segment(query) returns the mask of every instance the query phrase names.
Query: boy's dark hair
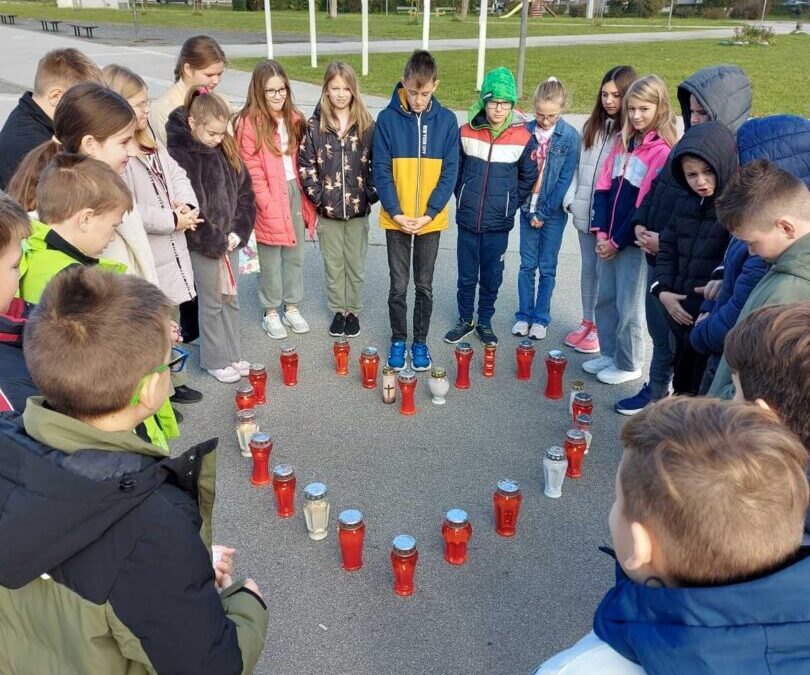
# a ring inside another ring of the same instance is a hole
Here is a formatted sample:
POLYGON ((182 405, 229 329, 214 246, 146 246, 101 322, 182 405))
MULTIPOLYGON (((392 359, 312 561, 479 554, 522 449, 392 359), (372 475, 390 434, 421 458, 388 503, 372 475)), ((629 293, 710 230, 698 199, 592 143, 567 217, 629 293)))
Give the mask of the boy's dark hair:
POLYGON ((4 252, 7 247, 11 245, 19 247, 22 240, 27 238, 31 233, 31 226, 29 217, 22 207, 5 192, 0 191, 0 253, 4 252))
POLYGON ((810 193, 804 183, 798 178, 765 159, 757 159, 742 166, 739 171, 731 180, 717 200, 715 206, 719 221, 731 234, 748 229, 769 230, 773 228, 775 218, 789 212, 806 215, 810 207, 810 193), (781 211, 781 215, 774 212, 781 211))
POLYGON ((706 398, 674 397, 649 406, 625 424, 621 436, 625 448, 618 479, 622 494, 624 517, 630 522, 638 522, 651 529, 662 551, 668 573, 680 586, 715 585, 730 583, 770 571, 793 556, 801 544, 810 488, 806 477, 807 453, 798 438, 781 424, 775 414, 758 406, 706 398))
POLYGON ((98 160, 80 154, 60 153, 53 158, 43 172, 38 182, 36 195, 38 214, 41 221, 48 224, 64 222, 82 209, 91 208, 98 215, 120 208, 129 212, 133 207, 132 196, 123 179, 106 164, 98 160))
POLYGON ((171 302, 155 285, 131 275, 119 275, 94 267, 72 266, 57 274, 47 286, 24 329, 25 360, 33 380, 51 408, 70 417, 85 419, 106 415, 126 408, 144 377, 166 362, 171 340, 169 329, 171 302))
POLYGON ((403 80, 414 79, 417 86, 421 87, 435 81, 438 75, 438 70, 436 62, 431 53, 425 50, 417 49, 411 55, 405 65, 403 73, 403 80))
POLYGON ((95 82, 103 85, 103 77, 101 71, 95 63, 80 50, 73 48, 51 50, 44 55, 38 63, 34 81, 34 93, 39 96, 45 96, 52 87, 61 87, 64 91, 77 84, 84 82, 95 82))
POLYGON ((725 340, 724 355, 729 366, 738 376, 744 398, 748 401, 763 400, 776 411, 783 423, 800 438, 810 451, 810 302, 795 302, 786 304, 762 307, 750 313, 729 332, 725 340))

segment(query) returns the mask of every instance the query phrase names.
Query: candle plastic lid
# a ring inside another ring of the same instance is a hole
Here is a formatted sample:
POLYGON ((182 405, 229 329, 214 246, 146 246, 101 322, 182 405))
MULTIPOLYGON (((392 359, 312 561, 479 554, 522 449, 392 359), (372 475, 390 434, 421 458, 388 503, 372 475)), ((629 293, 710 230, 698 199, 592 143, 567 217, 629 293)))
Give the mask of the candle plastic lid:
POLYGON ((281 347, 281 353, 286 355, 296 353, 296 349, 294 346, 287 344, 282 344, 281 347))
POLYGON ((341 336, 335 339, 335 344, 348 344, 348 338, 345 336, 341 336))
POLYGON ((245 422, 252 421, 256 416, 256 412, 254 408, 245 408, 237 411, 237 422, 245 422))
POLYGON ((531 340, 528 339, 520 340, 519 347, 523 349, 532 350, 532 352, 535 348, 531 340))
POLYGON ((400 381, 409 382, 416 380, 416 372, 409 368, 400 371, 398 378, 400 381))
POLYGON ((575 391, 580 391, 584 390, 585 385, 584 381, 578 380, 571 382, 571 389, 575 391))
POLYGON ((258 363, 254 364, 250 364, 250 370, 253 371, 260 371, 265 370, 265 365, 262 363, 258 363))
POLYGON ((304 497, 308 500, 319 500, 324 498, 327 492, 327 488, 325 484, 321 482, 312 482, 305 486, 304 491, 304 497))
POLYGON ((586 403, 592 401, 592 398, 590 394, 584 391, 580 391, 575 394, 575 401, 586 403))
POLYGON ((514 494, 519 492, 519 487, 517 482, 508 478, 503 480, 498 480, 497 487, 500 492, 506 494, 514 494))
POLYGON ((260 445, 268 444, 272 441, 270 434, 265 432, 258 432, 251 435, 250 439, 250 443, 260 445))
POLYGON ((461 352, 467 352, 472 351, 472 348, 469 342, 460 342, 456 344, 455 350, 461 352))
POLYGON ((592 423, 592 415, 582 414, 578 414, 576 418, 576 423, 590 426, 592 423))
POLYGON ((403 534, 394 538, 393 545, 394 550, 400 553, 412 553, 416 548, 416 540, 412 536, 403 534))
POLYGON ((467 523, 469 518, 467 512, 461 509, 454 508, 449 510, 446 514, 446 519, 450 524, 457 525, 463 525, 467 523))
POLYGON ((252 395, 254 392, 252 385, 248 383, 242 383, 238 388, 237 392, 240 394, 252 395))
POLYGON ((546 452, 546 457, 553 461, 562 461, 566 459, 566 455, 564 449, 558 446, 553 446, 548 448, 546 452))
POLYGON ((586 438, 584 432, 578 429, 571 429, 566 432, 566 438, 575 441, 580 441, 585 442, 586 438))
POLYGON ((280 478, 291 478, 294 472, 292 466, 288 464, 279 464, 274 467, 273 471, 273 475, 280 478))
POLYGON ((552 350, 547 353, 550 359, 557 361, 563 361, 567 360, 564 354, 561 350, 552 350))
POLYGON ((368 346, 362 350, 362 355, 370 357, 376 356, 378 354, 378 350, 377 348, 372 346, 368 346))
POLYGON ((353 509, 348 509, 340 512, 338 519, 340 524, 349 527, 357 527, 362 524, 363 520, 362 514, 359 510, 353 509))
POLYGON ((446 370, 443 368, 438 366, 434 366, 431 371, 431 376, 435 378, 439 378, 446 377, 446 370))

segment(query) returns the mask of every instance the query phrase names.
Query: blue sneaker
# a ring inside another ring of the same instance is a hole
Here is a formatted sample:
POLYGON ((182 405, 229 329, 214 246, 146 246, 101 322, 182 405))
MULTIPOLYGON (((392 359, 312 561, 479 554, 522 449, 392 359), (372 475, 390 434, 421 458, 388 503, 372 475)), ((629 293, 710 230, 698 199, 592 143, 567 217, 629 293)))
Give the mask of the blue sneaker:
POLYGON ((615 411, 620 414, 630 416, 634 415, 644 409, 651 401, 651 391, 648 383, 644 383, 640 391, 636 395, 618 401, 615 405, 615 411))
POLYGON ((387 361, 387 365, 394 370, 399 371, 403 369, 405 365, 406 343, 400 340, 392 341, 387 361))
POLYGON ((431 369, 432 363, 429 350, 426 343, 414 342, 411 347, 411 365, 414 371, 427 371, 431 369))

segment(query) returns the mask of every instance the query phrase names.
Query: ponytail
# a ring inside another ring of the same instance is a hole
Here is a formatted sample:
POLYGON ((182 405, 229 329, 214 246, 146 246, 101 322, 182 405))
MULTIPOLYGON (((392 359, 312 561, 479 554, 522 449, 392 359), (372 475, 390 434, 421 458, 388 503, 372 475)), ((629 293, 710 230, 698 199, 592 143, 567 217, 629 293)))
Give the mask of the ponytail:
MULTIPOLYGON (((188 116, 202 123, 211 119, 224 119, 230 127, 233 115, 226 101, 216 94, 208 91, 204 86, 190 88, 185 96, 184 106, 188 116)), ((226 128, 225 134, 221 143, 221 147, 227 161, 236 172, 240 172, 244 166, 236 142, 230 130, 226 128)))
POLYGON ((62 146, 53 138, 38 146, 27 154, 13 175, 9 183, 7 192, 15 200, 28 212, 37 210, 37 202, 36 195, 39 179, 45 168, 55 156, 62 151, 62 146))

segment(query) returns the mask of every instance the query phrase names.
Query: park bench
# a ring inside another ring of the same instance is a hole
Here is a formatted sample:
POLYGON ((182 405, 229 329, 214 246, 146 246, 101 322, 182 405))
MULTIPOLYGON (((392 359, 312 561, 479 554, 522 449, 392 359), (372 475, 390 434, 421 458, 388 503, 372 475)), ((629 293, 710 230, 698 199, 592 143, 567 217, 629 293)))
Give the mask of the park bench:
POLYGON ((43 31, 47 32, 51 31, 55 32, 59 32, 59 25, 63 22, 59 20, 40 19, 41 26, 43 31))
POLYGON ((73 29, 75 37, 81 37, 81 31, 84 31, 87 38, 94 38, 93 30, 99 27, 95 25, 71 24, 73 23, 69 24, 73 29))
POLYGON ((5 25, 15 25, 15 20, 17 15, 11 14, 0 14, 0 22, 5 25))
MULTIPOLYGON (((424 12, 420 9, 418 9, 413 5, 409 5, 405 6, 396 6, 396 13, 407 13, 412 16, 419 16, 424 12)), ((433 15, 437 17, 442 16, 447 13, 455 13, 456 9, 453 7, 448 6, 446 7, 438 7, 432 8, 433 15)))

